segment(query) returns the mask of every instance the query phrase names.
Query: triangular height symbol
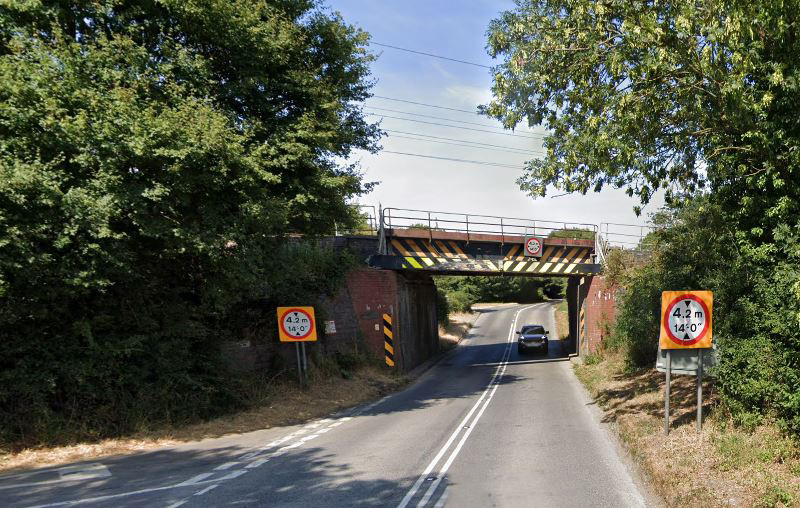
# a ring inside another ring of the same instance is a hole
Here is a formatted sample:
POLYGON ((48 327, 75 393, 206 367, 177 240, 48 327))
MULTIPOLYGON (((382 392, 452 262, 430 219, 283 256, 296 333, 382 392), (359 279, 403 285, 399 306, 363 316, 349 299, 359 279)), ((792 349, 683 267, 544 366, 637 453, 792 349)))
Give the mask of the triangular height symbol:
POLYGON ((688 334, 684 334, 683 340, 685 341, 689 341, 690 339, 689 335, 688 334))
POLYGON ((689 305, 690 306, 691 301, 689 300, 685 300, 684 303, 688 309, 689 305))

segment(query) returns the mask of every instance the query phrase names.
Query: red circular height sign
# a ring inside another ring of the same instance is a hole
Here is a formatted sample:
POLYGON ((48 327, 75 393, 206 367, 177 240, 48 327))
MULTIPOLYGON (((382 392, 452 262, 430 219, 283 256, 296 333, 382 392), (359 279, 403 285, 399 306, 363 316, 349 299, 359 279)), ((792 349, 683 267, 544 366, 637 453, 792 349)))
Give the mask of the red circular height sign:
POLYGON ((525 245, 525 249, 528 254, 532 256, 537 256, 541 254, 542 248, 542 242, 539 238, 531 237, 526 240, 525 245))
POLYGON ((699 343, 709 331, 710 321, 710 315, 709 308, 703 300, 694 294, 687 293, 679 295, 672 299, 666 307, 663 317, 664 328, 669 340, 680 346, 690 346, 699 343))
POLYGON ((301 340, 310 336, 314 328, 314 319, 306 310, 299 308, 289 308, 283 312, 279 320, 279 325, 286 336, 292 339, 301 340))

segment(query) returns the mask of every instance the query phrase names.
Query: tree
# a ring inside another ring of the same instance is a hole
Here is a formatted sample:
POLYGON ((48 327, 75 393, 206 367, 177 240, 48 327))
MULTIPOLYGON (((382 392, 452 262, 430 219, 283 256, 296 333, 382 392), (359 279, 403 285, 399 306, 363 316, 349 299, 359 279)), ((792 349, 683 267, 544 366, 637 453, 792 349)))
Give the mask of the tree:
MULTIPOLYGON (((784 193, 789 182, 798 180, 796 160, 798 143, 795 116, 799 84, 796 57, 800 42, 796 35, 798 6, 796 2, 759 1, 734 3, 711 0, 696 2, 646 2, 569 0, 519 0, 516 8, 490 23, 487 46, 492 57, 504 57, 494 77, 494 99, 483 111, 512 128, 522 121, 547 127, 551 133, 545 140, 547 156, 530 162, 519 184, 532 195, 544 195, 547 184, 571 192, 599 191, 605 184, 626 189, 646 203, 658 188, 668 189, 668 197, 723 187, 740 198, 744 189, 784 193)), ((752 194, 744 201, 745 211, 763 204, 752 194)))
POLYGON ((271 262, 284 234, 291 231, 314 235, 354 223, 358 213, 345 202, 368 189, 356 168, 338 163, 355 148, 377 149, 378 127, 365 121, 360 104, 370 93, 368 35, 321 9, 315 0, 162 0, 139 2, 109 0, 6 2, 0 12, 0 301, 0 334, 4 348, 0 364, 0 426, 5 433, 28 432, 54 414, 99 425, 104 431, 136 424, 125 419, 138 409, 146 420, 208 414, 221 385, 214 368, 218 342, 236 331, 226 327, 234 311, 245 302, 269 299, 271 262))
POLYGON ((634 363, 650 363, 655 346, 651 331, 657 326, 656 295, 666 288, 707 287, 715 291, 715 332, 719 332, 720 360, 717 377, 723 401, 739 421, 752 423, 765 415, 775 416, 787 429, 800 434, 800 333, 796 327, 800 309, 800 171, 800 125, 797 121, 800 92, 800 36, 800 3, 768 0, 751 1, 647 2, 568 0, 519 0, 516 7, 490 24, 488 51, 504 60, 496 69, 493 101, 482 110, 512 128, 522 121, 549 128, 544 159, 529 162, 519 184, 533 196, 544 195, 547 186, 584 193, 610 185, 625 189, 646 204, 657 189, 667 189, 668 210, 655 220, 663 226, 646 241, 655 250, 652 262, 641 267, 627 281, 619 325, 632 345, 634 363))

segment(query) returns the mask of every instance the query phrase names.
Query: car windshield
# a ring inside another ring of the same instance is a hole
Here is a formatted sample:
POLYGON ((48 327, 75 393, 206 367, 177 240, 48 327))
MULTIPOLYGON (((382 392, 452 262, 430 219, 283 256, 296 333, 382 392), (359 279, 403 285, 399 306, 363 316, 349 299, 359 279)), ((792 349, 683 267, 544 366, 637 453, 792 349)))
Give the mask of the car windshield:
POLYGON ((521 333, 524 334, 543 334, 545 333, 544 328, 543 326, 535 325, 531 326, 527 326, 523 327, 521 333))

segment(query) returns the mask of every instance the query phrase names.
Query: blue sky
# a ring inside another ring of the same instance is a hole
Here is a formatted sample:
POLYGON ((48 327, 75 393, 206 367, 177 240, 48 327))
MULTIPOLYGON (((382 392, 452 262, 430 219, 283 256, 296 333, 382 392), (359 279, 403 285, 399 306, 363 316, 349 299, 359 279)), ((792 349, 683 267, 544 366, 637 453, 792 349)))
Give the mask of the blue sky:
MULTIPOLYGON (((597 194, 560 196, 532 199, 519 190, 516 180, 522 173, 522 164, 541 150, 542 129, 523 126, 512 132, 502 130, 497 122, 474 114, 411 104, 393 99, 430 104, 472 112, 492 97, 490 69, 423 56, 374 45, 372 50, 380 56, 372 67, 375 95, 388 98, 371 98, 365 107, 390 135, 383 140, 384 151, 376 155, 360 152, 351 159, 359 162, 367 180, 380 182, 373 192, 359 199, 360 203, 378 206, 473 213, 512 217, 589 223, 612 222, 639 224, 646 221, 646 216, 637 218, 633 212, 636 202, 621 191, 610 189, 597 194), (397 154, 389 152, 486 162, 494 165, 482 165, 397 154), (494 146, 457 146, 464 141, 494 146), (447 127, 430 123, 445 124, 462 128, 447 127)), ((464 2, 440 1, 328 0, 330 9, 341 13, 345 21, 370 33, 373 42, 396 46, 490 66, 496 63, 485 53, 486 33, 489 22, 502 11, 515 7, 512 1, 469 0, 464 2)), ((645 208, 645 215, 663 201, 658 194, 654 203, 645 208)))

